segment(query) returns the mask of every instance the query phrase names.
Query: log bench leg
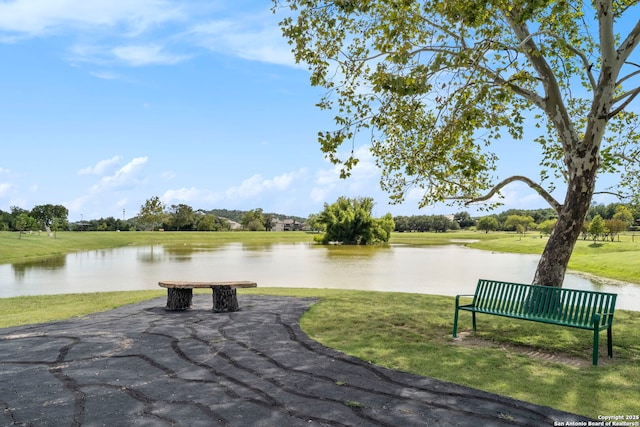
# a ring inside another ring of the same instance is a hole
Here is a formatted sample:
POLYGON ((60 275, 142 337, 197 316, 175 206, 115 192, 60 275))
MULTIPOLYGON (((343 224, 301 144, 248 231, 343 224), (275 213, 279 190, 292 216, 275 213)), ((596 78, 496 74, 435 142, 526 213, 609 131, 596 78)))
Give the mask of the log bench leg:
POLYGON ((230 312, 239 311, 239 308, 236 293, 236 289, 229 286, 214 286, 213 289, 213 312, 230 312))
POLYGON ((166 305, 165 310, 172 311, 176 311, 187 310, 191 308, 192 304, 192 289, 176 288, 168 288, 167 301, 166 305))

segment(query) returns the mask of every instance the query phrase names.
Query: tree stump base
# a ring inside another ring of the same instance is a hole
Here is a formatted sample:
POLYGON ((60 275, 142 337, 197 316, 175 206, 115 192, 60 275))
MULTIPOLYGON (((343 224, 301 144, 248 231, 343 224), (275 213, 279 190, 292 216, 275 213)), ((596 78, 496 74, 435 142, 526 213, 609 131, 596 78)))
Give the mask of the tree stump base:
POLYGON ((239 311, 239 307, 236 294, 236 289, 229 286, 214 286, 213 289, 213 307, 212 311, 217 313, 220 312, 232 312, 239 311))
POLYGON ((239 311, 239 307, 236 292, 236 288, 253 288, 257 286, 257 282, 245 281, 201 282, 195 281, 162 281, 157 283, 168 290, 166 310, 171 311, 181 311, 190 309, 192 306, 192 290, 197 289, 210 288, 213 292, 213 312, 230 312, 239 311))
POLYGON ((167 302, 165 310, 172 311, 182 311, 190 309, 192 306, 192 289, 188 288, 168 288, 167 298, 167 302))

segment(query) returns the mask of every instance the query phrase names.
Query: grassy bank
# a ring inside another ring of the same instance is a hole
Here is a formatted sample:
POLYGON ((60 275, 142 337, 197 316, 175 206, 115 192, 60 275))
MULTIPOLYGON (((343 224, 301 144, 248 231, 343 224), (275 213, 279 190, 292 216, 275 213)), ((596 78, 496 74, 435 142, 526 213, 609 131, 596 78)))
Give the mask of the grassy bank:
MULTIPOLYGON (((256 288, 242 293, 316 297, 321 299, 301 320, 301 326, 312 338, 324 344, 378 365, 440 379, 595 418, 603 414, 640 414, 640 403, 637 398, 640 388, 640 343, 637 339, 637 332, 640 328, 640 312, 617 311, 614 329, 614 358, 611 362, 606 356, 605 344, 601 342, 601 366, 591 367, 591 334, 584 331, 492 317, 479 316, 477 336, 452 340, 453 298, 429 295, 313 289, 256 288)), ((0 327, 60 319, 108 309, 165 294, 161 290, 91 294, 27 297, 0 299, 0 327)), ((462 332, 470 330, 470 319, 462 314, 460 319, 462 332)))
MULTIPOLYGON (((640 283, 640 265, 638 261, 640 257, 640 235, 625 234, 620 236, 620 241, 608 242, 585 240, 579 240, 576 244, 569 263, 568 268, 572 270, 612 279, 635 283, 640 283)), ((543 250, 547 239, 534 236, 522 239, 512 234, 507 234, 497 239, 485 240, 471 244, 469 246, 480 249, 502 252, 540 254, 543 250)))
POLYGON ((312 236, 305 233, 283 232, 279 233, 259 232, 57 232, 55 236, 44 233, 23 234, 20 239, 16 232, 0 232, 0 263, 13 263, 81 251, 128 246, 150 245, 221 244, 233 242, 241 242, 249 244, 312 241, 312 236))

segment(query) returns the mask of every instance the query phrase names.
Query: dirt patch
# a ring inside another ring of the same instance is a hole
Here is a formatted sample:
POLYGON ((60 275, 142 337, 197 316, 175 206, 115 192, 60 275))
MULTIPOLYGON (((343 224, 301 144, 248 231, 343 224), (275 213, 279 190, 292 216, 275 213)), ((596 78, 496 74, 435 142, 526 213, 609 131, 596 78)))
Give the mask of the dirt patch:
MULTIPOLYGON (((457 338, 453 339, 452 343, 454 346, 492 348, 501 349, 506 352, 510 353, 523 355, 537 359, 555 363, 560 363, 568 366, 580 368, 585 368, 592 366, 591 353, 582 358, 563 353, 551 352, 546 351, 530 346, 505 343, 499 343, 475 336, 470 332, 459 332, 457 338)), ((604 355, 600 354, 598 360, 599 366, 603 366, 611 364, 613 360, 604 355)))

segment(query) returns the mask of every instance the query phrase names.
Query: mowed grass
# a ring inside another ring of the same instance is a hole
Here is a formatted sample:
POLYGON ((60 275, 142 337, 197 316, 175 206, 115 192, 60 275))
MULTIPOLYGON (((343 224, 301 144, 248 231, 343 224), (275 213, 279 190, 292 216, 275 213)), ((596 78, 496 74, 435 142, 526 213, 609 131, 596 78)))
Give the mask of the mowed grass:
MULTIPOLYGON (((469 314, 461 313, 460 331, 463 338, 454 340, 451 335, 454 305, 453 297, 396 293, 318 289, 257 288, 240 290, 239 294, 272 295, 318 298, 318 302, 301 318, 301 328, 312 338, 323 344, 377 365, 439 379, 594 418, 603 414, 640 414, 640 341, 637 334, 640 329, 640 313, 618 310, 614 327, 614 360, 606 357, 606 334, 602 334, 600 350, 600 367, 591 366, 592 333, 581 330, 479 315, 477 335, 470 334, 471 322, 469 314)), ((122 305, 158 297, 158 304, 164 305, 164 291, 133 291, 92 294, 77 294, 0 299, 0 327, 50 321, 106 310, 122 305)))
MULTIPOLYGON (((571 270, 617 280, 640 284, 640 234, 629 234, 620 235, 620 241, 606 241, 578 240, 573 251, 568 267, 571 270)), ((538 234, 522 237, 515 234, 496 233, 496 238, 475 242, 467 245, 474 248, 499 252, 541 254, 547 241, 546 237, 540 238, 538 234)))
POLYGON ((6 298, 0 298, 0 328, 30 324, 42 323, 75 317, 97 312, 105 311, 129 304, 135 303, 152 298, 166 295, 166 291, 140 291, 110 292, 32 296, 26 296, 6 298))
MULTIPOLYGON (((640 414, 640 312, 617 310, 614 328, 614 360, 606 358, 606 337, 601 335, 600 367, 590 366, 592 337, 588 331, 479 315, 477 335, 470 334, 470 315, 461 314, 460 325, 462 339, 454 340, 451 336, 454 305, 453 298, 441 296, 340 290, 259 288, 239 291, 244 293, 315 297, 320 301, 300 320, 303 330, 321 343, 375 364, 440 379, 595 418, 603 414, 640 414)), ((312 242, 312 236, 305 233, 252 233, 248 232, 210 233, 108 232, 82 233, 58 232, 56 238, 43 234, 23 235, 20 240, 15 233, 0 232, 0 263, 17 262, 77 251, 133 245, 211 245, 238 242, 249 245, 291 242, 312 242)), ((7 298, 0 298, 0 327, 47 322, 114 308, 121 305, 165 295, 163 290, 7 298)), ((619 242, 578 241, 570 265, 570 269, 640 284, 640 236, 624 235, 619 242)), ((546 239, 533 234, 522 237, 511 233, 464 232, 450 233, 395 233, 391 243, 413 245, 449 244, 463 239, 471 247, 499 252, 542 253, 546 239)), ((525 283, 532 278, 522 277, 525 283)))

